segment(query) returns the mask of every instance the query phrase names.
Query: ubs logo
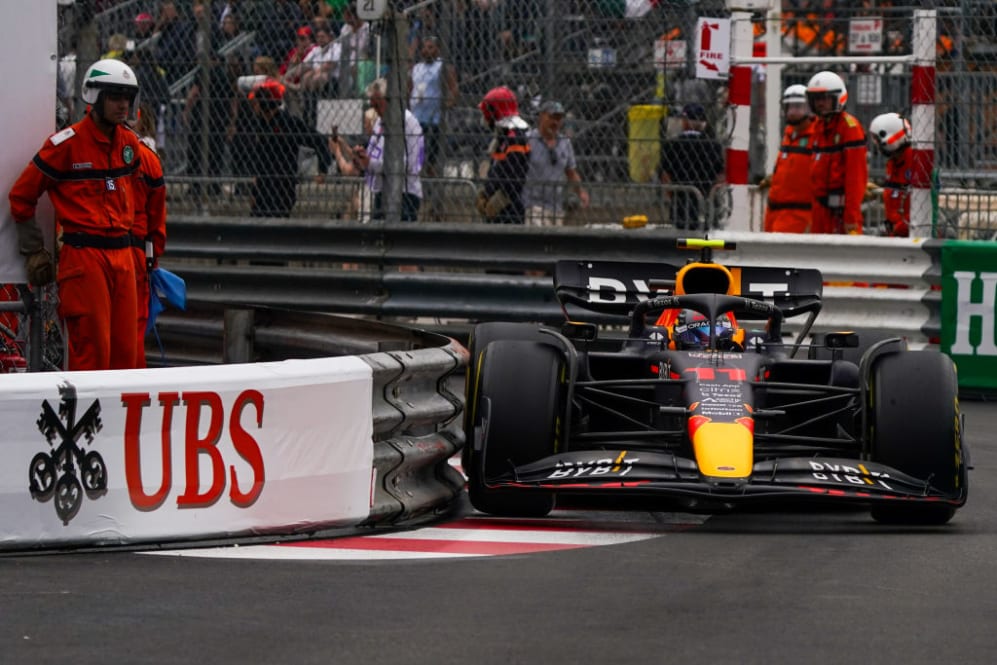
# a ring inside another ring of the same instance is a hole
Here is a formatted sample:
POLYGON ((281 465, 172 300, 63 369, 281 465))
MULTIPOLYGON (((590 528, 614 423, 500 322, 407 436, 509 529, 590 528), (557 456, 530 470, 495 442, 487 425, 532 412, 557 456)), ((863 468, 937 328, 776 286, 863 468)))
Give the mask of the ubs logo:
POLYGON ((91 500, 98 498, 107 492, 107 470, 101 454, 94 450, 85 451, 80 439, 85 437, 86 444, 92 444, 95 434, 102 429, 99 400, 95 400, 78 419, 76 388, 67 382, 59 386, 60 401, 57 412, 46 399, 42 404, 41 415, 35 424, 47 440, 51 450, 38 453, 32 458, 29 469, 29 489, 33 499, 44 502, 54 498, 54 506, 57 515, 66 526, 79 511, 84 491, 91 500))

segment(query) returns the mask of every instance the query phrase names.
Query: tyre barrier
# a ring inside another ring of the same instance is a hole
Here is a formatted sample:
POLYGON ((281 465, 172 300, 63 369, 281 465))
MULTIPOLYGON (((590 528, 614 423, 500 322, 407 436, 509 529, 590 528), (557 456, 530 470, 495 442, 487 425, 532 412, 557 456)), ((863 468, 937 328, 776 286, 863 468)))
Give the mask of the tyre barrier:
POLYGON ((464 479, 448 462, 463 445, 461 382, 468 351, 452 339, 432 333, 350 318, 260 308, 251 311, 247 362, 216 365, 225 354, 220 341, 248 331, 225 329, 225 323, 240 319, 217 309, 195 309, 181 316, 163 314, 158 325, 163 351, 149 350, 150 369, 96 372, 56 372, 0 375, 0 414, 6 426, 5 463, 0 469, 0 552, 49 551, 82 548, 175 546, 208 540, 241 541, 249 539, 343 534, 378 526, 396 526, 451 509, 463 489, 464 479))

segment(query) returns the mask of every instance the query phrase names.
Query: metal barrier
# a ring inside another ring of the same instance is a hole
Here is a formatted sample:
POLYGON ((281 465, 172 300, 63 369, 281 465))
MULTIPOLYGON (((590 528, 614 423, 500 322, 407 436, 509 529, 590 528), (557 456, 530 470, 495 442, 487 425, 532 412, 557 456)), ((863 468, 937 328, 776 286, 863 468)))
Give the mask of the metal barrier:
MULTIPOLYGON (((464 411, 461 383, 468 351, 449 338, 429 332, 410 330, 375 322, 306 312, 260 308, 253 310, 252 338, 252 361, 348 355, 356 355, 373 368, 373 497, 367 525, 395 523, 445 509, 462 491, 465 479, 447 463, 464 443, 461 415, 464 411)), ((224 338, 232 332, 224 330, 224 309, 196 307, 181 315, 167 313, 161 316, 157 327, 166 353, 158 358, 151 354, 150 364, 222 363, 224 338)))
MULTIPOLYGON (((675 248, 676 230, 657 227, 624 229, 620 226, 539 228, 473 224, 362 224, 312 220, 255 220, 172 217, 170 224, 170 243, 162 264, 186 278, 191 300, 218 305, 252 304, 334 312, 438 324, 501 319, 559 324, 564 319, 547 275, 557 259, 661 261, 681 265, 691 256, 675 248)), ((825 274, 824 311, 817 321, 817 330, 859 327, 906 335, 914 342, 928 342, 937 335, 940 305, 931 288, 938 283, 937 257, 922 240, 861 237, 717 232, 716 236, 737 240, 738 250, 717 258, 732 264, 816 267, 825 274)))

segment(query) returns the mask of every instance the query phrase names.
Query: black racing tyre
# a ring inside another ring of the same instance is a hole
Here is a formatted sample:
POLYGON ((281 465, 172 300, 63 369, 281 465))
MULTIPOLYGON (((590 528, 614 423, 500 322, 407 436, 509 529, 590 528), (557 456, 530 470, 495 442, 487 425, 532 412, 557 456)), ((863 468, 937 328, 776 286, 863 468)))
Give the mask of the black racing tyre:
MULTIPOLYGON (((957 376, 953 362, 945 355, 932 351, 891 353, 879 359, 873 369, 870 393, 872 459, 918 479, 928 480, 934 488, 956 497, 966 492, 966 476, 962 458, 957 376)), ((954 515, 956 508, 948 503, 928 504, 911 502, 911 505, 883 504, 872 508, 872 517, 882 523, 932 525, 945 524, 954 515)))
POLYGON ((490 344, 484 353, 477 390, 471 393, 476 407, 474 425, 467 443, 469 463, 464 467, 468 477, 468 492, 472 505, 481 512, 504 516, 537 517, 548 514, 554 507, 553 493, 529 490, 488 489, 483 479, 500 475, 512 466, 521 465, 554 454, 557 442, 558 422, 561 416, 564 361, 559 352, 549 345, 525 341, 499 341, 490 344), (474 450, 473 432, 484 427, 480 450, 474 450))
POLYGON ((465 451, 461 458, 464 469, 468 467, 467 451, 471 440, 475 405, 470 398, 479 381, 480 374, 479 370, 481 355, 488 345, 495 341, 502 340, 538 341, 551 340, 550 336, 540 332, 536 324, 505 322, 489 322, 476 325, 471 332, 468 343, 469 357, 465 383, 465 411, 464 415, 465 451))

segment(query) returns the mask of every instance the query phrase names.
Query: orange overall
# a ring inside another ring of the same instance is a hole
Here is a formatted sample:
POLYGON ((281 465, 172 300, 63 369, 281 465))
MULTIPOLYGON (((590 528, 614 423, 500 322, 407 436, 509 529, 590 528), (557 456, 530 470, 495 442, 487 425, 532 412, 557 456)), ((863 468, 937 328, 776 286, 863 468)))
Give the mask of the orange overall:
POLYGON ((885 214, 889 235, 896 237, 909 237, 910 203, 911 160, 911 147, 908 145, 895 153, 886 161, 886 173, 887 179, 883 190, 885 214))
POLYGON ((55 211, 56 227, 62 231, 62 246, 58 254, 59 315, 64 319, 68 338, 68 370, 130 369, 135 365, 136 284, 129 232, 134 220, 133 184, 139 164, 139 142, 133 131, 117 126, 110 138, 103 134, 89 115, 70 127, 50 136, 16 181, 9 194, 11 214, 16 223, 33 219, 40 196, 47 191, 55 211))
POLYGON ((161 163, 157 154, 144 143, 139 142, 140 167, 134 190, 135 198, 135 219, 131 232, 137 287, 138 326, 137 330, 136 367, 146 367, 144 341, 148 317, 149 295, 149 277, 145 245, 146 241, 152 242, 153 260, 157 259, 164 251, 166 239, 165 223, 166 217, 166 191, 161 163))
POLYGON ((828 116, 818 117, 813 128, 813 156, 810 170, 813 189, 813 231, 820 233, 838 233, 861 234, 863 230, 863 217, 861 208, 868 180, 867 148, 865 132, 858 120, 846 112, 842 111, 828 116))
POLYGON ((806 118, 795 125, 787 125, 777 161, 772 175, 765 218, 764 230, 770 232, 807 233, 812 231, 812 186, 810 174, 812 154, 812 141, 813 119, 806 118))

